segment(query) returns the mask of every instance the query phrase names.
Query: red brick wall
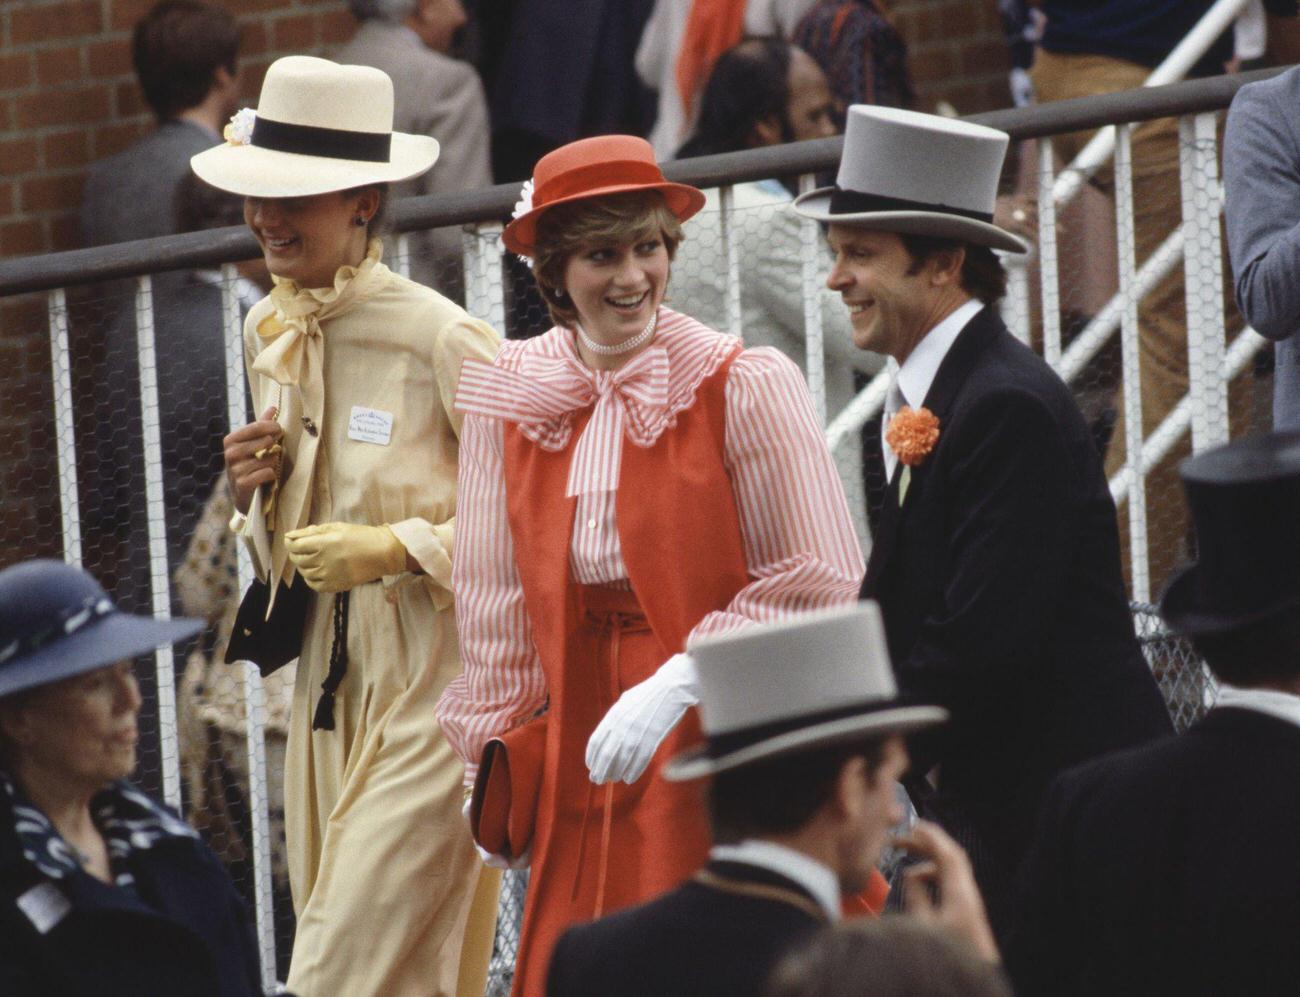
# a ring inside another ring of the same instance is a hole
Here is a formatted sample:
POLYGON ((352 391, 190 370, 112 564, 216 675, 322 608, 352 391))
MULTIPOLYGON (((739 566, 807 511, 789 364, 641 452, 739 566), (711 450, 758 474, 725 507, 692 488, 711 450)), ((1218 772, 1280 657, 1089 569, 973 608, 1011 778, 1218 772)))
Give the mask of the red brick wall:
POLYGON ((889 6, 896 24, 908 43, 909 60, 917 92, 917 110, 932 111, 941 100, 950 103, 961 115, 1011 106, 1008 82, 1009 61, 996 0, 892 0, 889 6))
MULTIPOLYGON (((0 5, 0 211, 0 256, 22 255, 75 247, 78 243, 76 214, 87 164, 123 149, 152 126, 154 118, 142 100, 130 63, 131 28, 155 0, 24 0, 0 5)), ((319 53, 349 37, 354 23, 342 0, 215 0, 237 13, 244 28, 245 93, 254 101, 266 65, 277 55, 293 52, 319 53)))

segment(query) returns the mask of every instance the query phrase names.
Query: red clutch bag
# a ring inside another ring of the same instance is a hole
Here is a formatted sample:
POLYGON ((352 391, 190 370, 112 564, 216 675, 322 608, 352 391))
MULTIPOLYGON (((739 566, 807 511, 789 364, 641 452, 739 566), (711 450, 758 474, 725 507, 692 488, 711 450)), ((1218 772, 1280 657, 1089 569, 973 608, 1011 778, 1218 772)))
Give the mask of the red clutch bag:
POLYGON ((484 749, 472 792, 469 816, 472 833, 478 844, 490 853, 512 859, 522 856, 531 845, 535 829, 538 802, 546 744, 546 717, 542 716, 488 742, 484 749))

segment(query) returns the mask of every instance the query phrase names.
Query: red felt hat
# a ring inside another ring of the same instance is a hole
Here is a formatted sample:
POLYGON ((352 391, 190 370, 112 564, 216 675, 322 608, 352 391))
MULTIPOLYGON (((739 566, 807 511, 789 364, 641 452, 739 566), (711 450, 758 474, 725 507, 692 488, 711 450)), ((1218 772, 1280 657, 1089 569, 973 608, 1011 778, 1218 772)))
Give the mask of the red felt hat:
POLYGON ((606 195, 642 190, 662 191, 669 210, 684 222, 705 204, 704 194, 694 187, 665 180, 648 142, 638 136, 610 135, 583 139, 567 144, 541 158, 534 168, 531 210, 514 219, 504 230, 503 239, 507 248, 519 255, 531 256, 535 254, 536 226, 541 214, 558 204, 606 195))

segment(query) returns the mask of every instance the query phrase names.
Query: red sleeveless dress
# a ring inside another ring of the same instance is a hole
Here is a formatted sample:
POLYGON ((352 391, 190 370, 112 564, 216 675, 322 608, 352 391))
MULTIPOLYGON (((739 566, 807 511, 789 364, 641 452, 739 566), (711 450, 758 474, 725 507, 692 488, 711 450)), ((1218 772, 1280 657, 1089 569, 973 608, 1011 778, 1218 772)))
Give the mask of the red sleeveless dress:
POLYGON ((682 651, 688 633, 707 613, 724 609, 749 581, 739 516, 724 460, 726 379, 739 346, 698 387, 694 403, 646 449, 624 440, 616 506, 617 531, 632 591, 575 583, 568 564, 577 498, 565 496, 573 449, 591 415, 591 408, 577 416, 567 447, 552 452, 535 444, 509 423, 503 434, 508 517, 520 579, 549 696, 546 754, 533 845, 531 875, 514 987, 518 995, 542 995, 551 950, 565 927, 651 898, 678 885, 707 859, 709 837, 700 784, 666 782, 658 773, 664 761, 700 739, 699 721, 693 708, 660 747, 646 774, 633 784, 592 785, 584 760, 587 738, 621 692, 647 678, 673 654, 682 651))

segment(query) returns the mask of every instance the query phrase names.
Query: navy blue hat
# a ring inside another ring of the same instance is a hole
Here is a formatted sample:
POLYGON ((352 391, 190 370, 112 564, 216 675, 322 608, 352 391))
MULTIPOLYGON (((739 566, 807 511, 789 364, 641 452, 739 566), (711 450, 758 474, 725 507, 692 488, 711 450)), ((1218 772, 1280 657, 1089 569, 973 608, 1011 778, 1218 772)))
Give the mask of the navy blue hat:
POLYGON ((1196 531, 1198 560, 1174 578, 1161 599, 1161 614, 1172 629, 1190 636, 1225 632, 1281 614, 1300 611, 1300 432, 1284 432, 1242 438, 1185 460, 1179 467, 1196 531))
POLYGON ((53 560, 39 558, 0 571, 0 697, 84 673, 130 658, 191 635, 203 628, 203 621, 195 619, 156 620, 120 612, 99 584, 83 569, 53 560))

